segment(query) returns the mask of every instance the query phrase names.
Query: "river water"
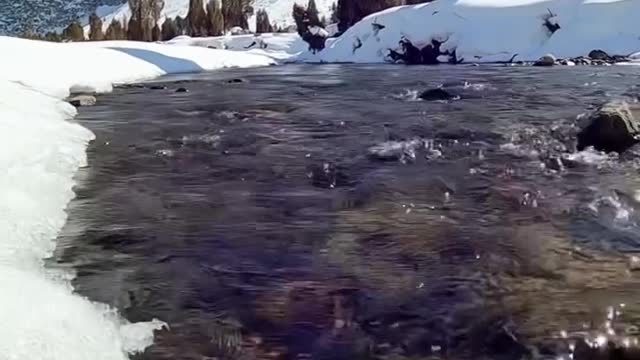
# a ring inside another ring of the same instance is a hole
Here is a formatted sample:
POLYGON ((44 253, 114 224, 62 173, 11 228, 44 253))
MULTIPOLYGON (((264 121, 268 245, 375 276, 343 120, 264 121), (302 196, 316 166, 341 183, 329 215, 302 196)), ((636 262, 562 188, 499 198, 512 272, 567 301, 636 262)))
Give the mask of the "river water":
POLYGON ((589 151, 575 153, 575 133, 583 114, 608 99, 637 96, 640 72, 636 67, 540 68, 487 66, 427 67, 330 65, 290 65, 277 67, 176 76, 139 87, 120 88, 99 98, 97 106, 81 109, 77 120, 98 136, 88 150, 89 166, 78 173, 77 193, 52 266, 72 267, 78 274, 73 283, 80 294, 115 307, 131 322, 159 318, 170 326, 156 335, 156 343, 138 359, 406 359, 635 358, 640 310, 640 233, 640 163, 633 153, 618 157, 589 151), (445 102, 416 100, 416 92, 442 85, 461 98, 445 102))

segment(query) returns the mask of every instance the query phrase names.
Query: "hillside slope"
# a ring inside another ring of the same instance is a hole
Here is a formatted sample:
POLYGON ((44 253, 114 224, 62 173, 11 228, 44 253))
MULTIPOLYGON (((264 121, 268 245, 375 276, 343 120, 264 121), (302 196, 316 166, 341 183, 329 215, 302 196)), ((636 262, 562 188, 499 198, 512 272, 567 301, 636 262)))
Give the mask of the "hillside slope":
MULTIPOLYGON (((89 14, 96 9, 99 16, 103 18, 105 25, 114 18, 121 19, 130 17, 130 10, 125 0, 0 0, 0 35, 16 35, 28 29, 41 33, 53 30, 59 31, 76 18, 86 25, 89 14)), ((291 15, 293 4, 297 1, 302 4, 306 4, 308 0, 254 0, 254 9, 266 9, 272 22, 277 23, 280 28, 295 24, 291 15)), ((163 15, 168 17, 187 16, 189 0, 166 0, 163 15)), ((331 5, 338 0, 315 0, 321 16, 331 17, 331 5)), ((251 27, 255 27, 255 17, 252 17, 249 22, 251 27)))
POLYGON ((442 43, 440 54, 455 51, 458 61, 479 62, 507 61, 515 55, 515 60, 534 60, 547 53, 560 57, 575 57, 588 54, 592 49, 601 49, 611 54, 626 55, 640 50, 640 30, 637 19, 640 12, 640 1, 634 0, 440 0, 429 4, 395 7, 368 16, 350 28, 338 39, 317 55, 307 54, 303 56, 306 61, 377 63, 393 61, 389 56, 404 52, 399 43, 401 40, 411 42, 415 47, 424 49, 435 40, 442 43), (556 28, 552 32, 548 26, 556 28))
POLYGON ((123 0, 0 0, 0 35, 16 35, 28 29, 41 33, 62 28, 68 24, 75 18, 80 18, 84 17, 100 5, 118 5, 122 4, 123 0))

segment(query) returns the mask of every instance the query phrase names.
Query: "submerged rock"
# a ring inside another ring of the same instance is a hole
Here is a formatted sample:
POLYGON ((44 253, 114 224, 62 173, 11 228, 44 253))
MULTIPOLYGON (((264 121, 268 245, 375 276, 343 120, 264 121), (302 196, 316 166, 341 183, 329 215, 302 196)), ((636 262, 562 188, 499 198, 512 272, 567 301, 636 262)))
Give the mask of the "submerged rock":
POLYGON ((150 88, 148 89, 155 90, 166 90, 167 88, 167 86, 163 85, 153 85, 148 87, 150 88))
POLYGON ((404 163, 412 161, 416 159, 416 150, 424 147, 424 142, 420 138, 407 141, 389 141, 373 146, 368 149, 368 153, 371 158, 385 161, 398 160, 404 163))
POLYGON ((457 96, 441 88, 434 88, 436 89, 431 89, 424 91, 417 96, 421 99, 429 101, 446 100, 452 100, 458 97, 457 96))
POLYGON ((87 106, 91 106, 95 105, 97 101, 95 97, 90 95, 78 95, 72 97, 68 99, 68 102, 72 105, 76 107, 87 106))
POLYGON ((556 61, 556 57, 554 55, 550 54, 546 54, 537 60, 533 65, 534 66, 551 66, 555 65, 556 61))
POLYGON ((602 151, 610 152, 614 151, 620 153, 626 150, 638 142, 638 137, 640 133, 640 108, 636 105, 630 105, 624 101, 612 101, 605 104, 593 113, 590 117, 588 125, 577 134, 578 142, 577 146, 578 150, 582 150, 592 145, 596 149, 602 151))
POLYGON ((235 84, 248 82, 244 79, 238 78, 234 78, 226 81, 227 84, 235 84))
POLYGON ((177 91, 174 92, 179 93, 185 93, 189 92, 189 90, 183 87, 181 87, 175 90, 177 91))

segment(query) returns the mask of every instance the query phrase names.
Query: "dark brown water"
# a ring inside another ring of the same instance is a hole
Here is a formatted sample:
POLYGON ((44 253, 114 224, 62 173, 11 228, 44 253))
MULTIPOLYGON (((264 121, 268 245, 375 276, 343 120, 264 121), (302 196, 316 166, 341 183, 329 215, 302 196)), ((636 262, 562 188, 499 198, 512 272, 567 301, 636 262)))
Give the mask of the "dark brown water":
POLYGON ((578 115, 611 98, 637 95, 640 70, 626 67, 592 67, 553 69, 485 67, 326 66, 292 66, 213 73, 162 79, 167 89, 122 88, 99 98, 97 106, 81 109, 78 120, 98 136, 89 149, 89 167, 79 174, 78 198, 70 206, 70 219, 62 237, 58 261, 77 269, 76 290, 92 299, 115 306, 132 322, 160 318, 170 326, 139 359, 409 359, 632 358, 640 308, 640 280, 634 253, 640 253, 640 179, 634 154, 617 158, 590 151, 574 154, 578 115), (460 100, 448 102, 416 101, 415 92, 440 85, 462 96, 460 100), (380 160, 381 148, 392 154, 380 160), (174 93, 179 86, 190 92, 174 93))

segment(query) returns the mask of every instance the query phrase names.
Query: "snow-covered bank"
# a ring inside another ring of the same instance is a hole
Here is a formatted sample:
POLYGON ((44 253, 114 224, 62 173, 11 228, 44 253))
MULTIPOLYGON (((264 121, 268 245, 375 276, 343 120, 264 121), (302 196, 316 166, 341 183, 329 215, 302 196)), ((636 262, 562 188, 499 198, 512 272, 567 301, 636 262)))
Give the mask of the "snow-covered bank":
POLYGON ((640 1, 634 0, 439 0, 432 3, 392 8, 369 16, 355 25, 318 55, 304 54, 298 59, 309 61, 374 63, 388 61, 389 49, 399 50, 399 40, 406 38, 419 48, 429 44, 432 39, 443 41, 442 50, 456 50, 458 59, 464 58, 466 62, 484 62, 507 61, 516 53, 516 60, 534 60, 547 53, 552 53, 559 57, 575 57, 588 54, 592 49, 601 49, 611 54, 627 55, 640 49, 640 29, 637 25, 640 12, 640 1), (555 32, 551 32, 545 23, 560 26, 555 32))
POLYGON ((194 38, 187 36, 180 36, 165 43, 177 45, 184 45, 202 47, 207 47, 237 51, 245 51, 253 54, 264 55, 276 60, 288 60, 308 50, 308 44, 296 33, 266 33, 260 35, 260 41, 253 34, 245 35, 231 35, 215 37, 194 38), (261 49, 258 42, 261 42, 266 46, 261 49))
POLYGON ((0 170, 0 300, 0 318, 3 322, 0 338, 0 359, 14 360, 84 360, 88 359, 125 360, 128 353, 142 350, 152 342, 153 330, 163 326, 160 321, 132 324, 119 317, 114 310, 74 294, 69 281, 71 274, 51 270, 44 267, 44 259, 50 256, 55 248, 54 240, 66 220, 65 206, 73 197, 73 176, 77 168, 86 164, 85 148, 94 135, 89 130, 70 122, 77 110, 62 100, 72 90, 109 91, 114 83, 142 80, 169 73, 201 71, 233 66, 243 67, 269 65, 273 60, 262 56, 202 48, 128 42, 110 42, 86 44, 55 44, 0 37, 0 170))
POLYGON ((112 84, 143 80, 167 74, 186 72, 198 72, 228 67, 248 67, 272 65, 273 61, 267 57, 257 55, 187 46, 167 46, 162 44, 121 41, 90 42, 61 44, 26 40, 6 37, 0 37, 0 48, 2 55, 0 62, 0 79, 12 80, 59 97, 65 97, 69 90, 89 90, 101 92, 110 90, 112 84))

